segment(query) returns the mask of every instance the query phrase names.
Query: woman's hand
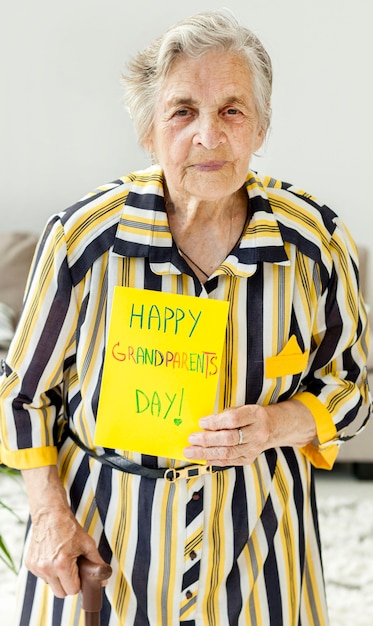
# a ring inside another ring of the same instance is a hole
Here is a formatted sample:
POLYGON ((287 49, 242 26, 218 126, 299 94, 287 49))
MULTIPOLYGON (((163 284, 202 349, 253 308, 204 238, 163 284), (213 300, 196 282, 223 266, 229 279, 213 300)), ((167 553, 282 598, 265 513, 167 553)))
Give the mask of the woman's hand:
POLYGON ((34 574, 49 584, 54 594, 60 598, 78 593, 81 587, 77 563, 77 558, 82 554, 95 563, 104 564, 103 560, 99 554, 94 541, 83 529, 74 517, 68 504, 65 490, 58 475, 57 468, 53 466, 27 470, 22 471, 29 498, 32 523, 30 543, 25 562, 27 568, 34 574))
POLYGON ((184 448, 184 455, 191 460, 206 460, 209 465, 223 466, 228 465, 246 465, 252 463, 261 453, 267 449, 280 446, 288 446, 301 447, 311 442, 316 436, 316 426, 312 415, 305 405, 296 400, 290 400, 281 403, 264 407, 257 405, 246 405, 235 408, 226 409, 222 413, 205 417, 200 420, 200 425, 205 431, 193 433, 189 438, 190 447, 184 448), (240 443, 240 430, 242 434, 242 443, 240 443))

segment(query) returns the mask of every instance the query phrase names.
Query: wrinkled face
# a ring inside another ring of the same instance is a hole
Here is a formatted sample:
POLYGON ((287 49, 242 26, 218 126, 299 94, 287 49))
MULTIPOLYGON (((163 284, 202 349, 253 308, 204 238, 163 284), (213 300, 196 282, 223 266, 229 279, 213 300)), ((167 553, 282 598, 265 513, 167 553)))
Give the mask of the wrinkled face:
POLYGON ((175 202, 194 198, 201 201, 216 201, 229 196, 242 187, 248 171, 251 155, 261 146, 265 132, 260 128, 251 87, 251 74, 243 57, 233 53, 211 51, 198 60, 183 56, 175 62, 163 85, 156 107, 153 126, 146 145, 149 152, 155 153, 157 160, 163 168, 170 197, 175 202))

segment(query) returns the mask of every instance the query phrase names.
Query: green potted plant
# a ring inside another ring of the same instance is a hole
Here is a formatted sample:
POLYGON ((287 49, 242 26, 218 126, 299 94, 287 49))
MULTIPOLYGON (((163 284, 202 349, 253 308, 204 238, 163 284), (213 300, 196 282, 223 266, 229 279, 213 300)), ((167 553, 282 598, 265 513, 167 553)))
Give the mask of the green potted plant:
MULTIPOLYGON (((18 568, 10 552, 5 539, 0 530, 0 560, 12 571, 16 574, 18 573, 18 568)), ((5 475, 15 480, 19 480, 19 472, 9 469, 4 466, 0 466, 0 474, 5 475)), ((14 509, 7 505, 4 501, 0 499, 0 508, 4 509, 14 516, 19 523, 24 524, 24 522, 14 509)), ((0 478, 1 481, 1 475, 0 478)))

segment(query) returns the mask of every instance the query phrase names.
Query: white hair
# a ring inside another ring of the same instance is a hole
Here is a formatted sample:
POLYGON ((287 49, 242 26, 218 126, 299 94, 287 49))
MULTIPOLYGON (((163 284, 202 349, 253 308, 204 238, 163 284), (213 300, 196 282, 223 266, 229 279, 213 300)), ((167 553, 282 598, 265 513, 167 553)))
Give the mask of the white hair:
POLYGON ((164 35, 157 39, 128 62, 128 73, 121 78, 125 89, 125 101, 136 130, 140 144, 145 145, 153 124, 155 108, 162 85, 176 59, 181 57, 200 58, 209 51, 218 50, 240 54, 246 61, 252 76, 253 95, 260 126, 265 133, 270 125, 271 111, 272 69, 270 57, 255 34, 239 24, 232 14, 223 10, 219 10, 197 14, 178 23, 167 30, 164 35))

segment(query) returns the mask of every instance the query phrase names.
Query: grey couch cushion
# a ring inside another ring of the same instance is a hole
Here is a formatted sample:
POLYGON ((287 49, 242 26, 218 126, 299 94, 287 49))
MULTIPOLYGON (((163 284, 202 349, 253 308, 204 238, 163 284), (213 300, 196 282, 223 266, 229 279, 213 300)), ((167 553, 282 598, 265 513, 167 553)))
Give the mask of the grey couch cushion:
POLYGON ((30 232, 10 232, 0 234, 0 301, 11 307, 15 313, 15 322, 19 318, 25 286, 29 269, 38 239, 38 235, 30 232))

